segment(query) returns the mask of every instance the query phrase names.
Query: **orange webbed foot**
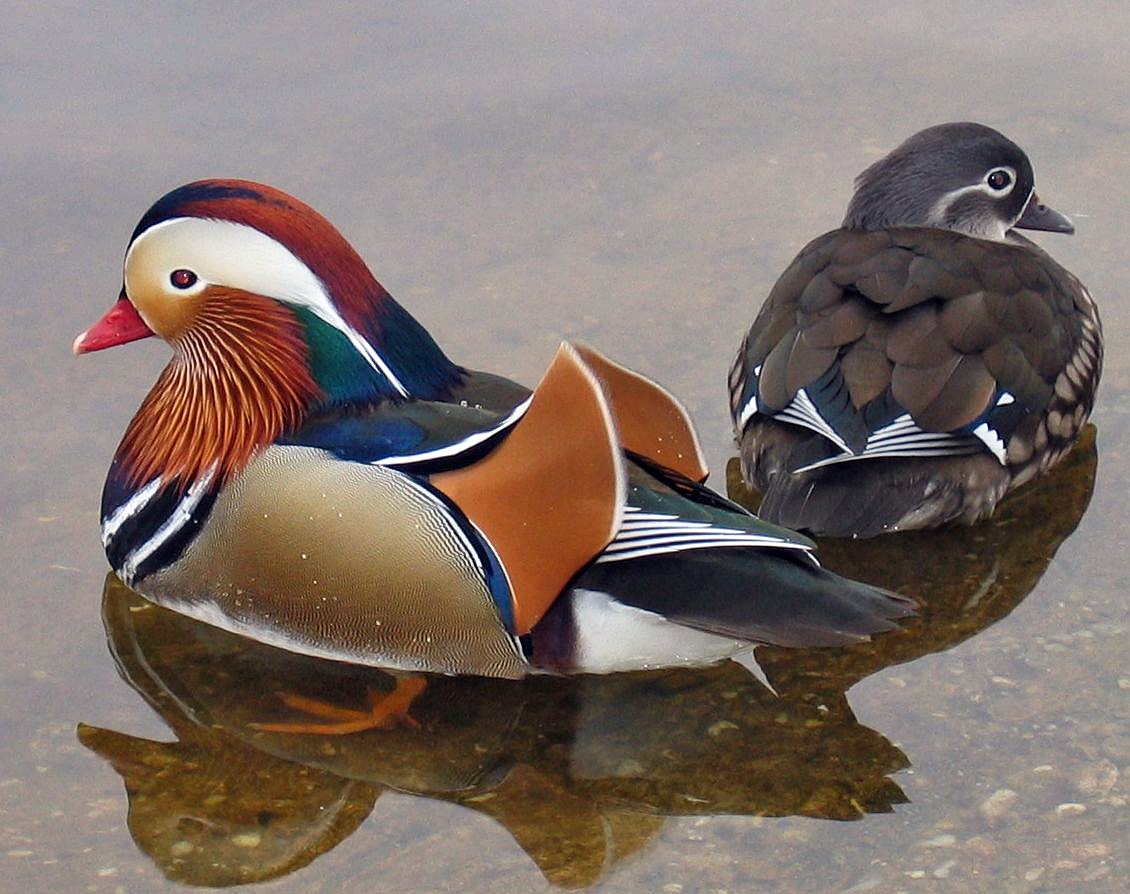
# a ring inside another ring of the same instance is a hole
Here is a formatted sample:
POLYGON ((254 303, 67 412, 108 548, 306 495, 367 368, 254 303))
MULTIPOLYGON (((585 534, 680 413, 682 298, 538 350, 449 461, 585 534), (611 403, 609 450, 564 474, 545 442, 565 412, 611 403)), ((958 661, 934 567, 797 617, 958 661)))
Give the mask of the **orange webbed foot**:
POLYGON ((255 729, 270 732, 333 735, 343 735, 374 729, 386 729, 398 727, 418 728, 419 723, 408 714, 412 703, 426 687, 426 679, 418 677, 396 678, 395 688, 390 692, 369 688, 367 692, 368 710, 357 710, 290 693, 279 693, 280 699, 290 707, 327 722, 304 721, 248 724, 255 729))

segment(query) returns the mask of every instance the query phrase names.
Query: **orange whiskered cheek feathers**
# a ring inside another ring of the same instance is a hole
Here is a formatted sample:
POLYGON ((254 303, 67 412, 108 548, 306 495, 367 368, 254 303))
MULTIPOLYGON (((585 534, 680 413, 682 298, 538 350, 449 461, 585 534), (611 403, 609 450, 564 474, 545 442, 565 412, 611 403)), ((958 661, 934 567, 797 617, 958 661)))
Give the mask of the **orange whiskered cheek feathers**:
POLYGON ((210 287, 199 294, 170 297, 166 294, 147 289, 136 289, 130 292, 129 297, 141 317, 156 335, 173 344, 190 330, 193 324, 212 300, 226 292, 215 287, 210 287))
POLYGON ((167 338, 176 352, 128 427, 118 451, 131 482, 138 486, 159 475, 167 482, 178 478, 183 489, 212 468, 215 482, 219 486, 241 471, 260 451, 300 422, 308 406, 322 395, 306 364, 306 347, 301 328, 293 313, 278 302, 244 291, 212 287, 193 301, 192 314, 177 320, 178 334, 167 338))

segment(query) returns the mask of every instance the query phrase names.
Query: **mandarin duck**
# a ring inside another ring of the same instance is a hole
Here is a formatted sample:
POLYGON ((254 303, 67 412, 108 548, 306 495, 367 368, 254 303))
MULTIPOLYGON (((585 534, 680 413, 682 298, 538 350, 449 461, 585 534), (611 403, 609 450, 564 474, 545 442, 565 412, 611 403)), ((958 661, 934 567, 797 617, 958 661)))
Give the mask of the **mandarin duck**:
POLYGON ((379 283, 344 237, 315 210, 277 189, 247 181, 209 180, 182 186, 155 202, 134 230, 125 256, 123 288, 115 305, 73 344, 80 354, 155 335, 168 342, 174 355, 130 423, 108 470, 100 524, 107 557, 121 579, 151 601, 236 633, 295 652, 401 671, 519 677, 529 672, 603 672, 719 661, 754 643, 828 645, 865 638, 913 611, 907 599, 838 577, 818 566, 809 540, 758 519, 705 487, 701 450, 685 410, 661 387, 582 346, 563 345, 536 390, 453 363, 428 333, 379 283))
POLYGON ((950 123, 918 132, 860 174, 842 226, 808 243, 777 281, 741 346, 729 378, 730 404, 745 480, 762 492, 761 518, 816 535, 866 537, 897 530, 932 527, 954 520, 970 523, 991 513, 1005 493, 1053 466, 1072 447, 1090 413, 1101 368, 1102 336, 1096 304, 1083 284, 1015 228, 1073 233, 1072 222, 1037 199, 1032 166, 1024 151, 997 131, 976 123, 950 123))

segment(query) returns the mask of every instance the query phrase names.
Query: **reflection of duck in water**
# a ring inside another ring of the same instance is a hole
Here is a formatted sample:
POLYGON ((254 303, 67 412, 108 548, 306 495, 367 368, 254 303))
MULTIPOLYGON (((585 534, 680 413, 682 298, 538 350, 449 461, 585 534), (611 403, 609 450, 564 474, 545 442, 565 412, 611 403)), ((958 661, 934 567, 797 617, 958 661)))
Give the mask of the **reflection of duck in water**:
MULTIPOLYGON (((888 776, 908 765, 900 751, 845 711, 774 696, 737 664, 612 675, 538 676, 516 681, 476 677, 433 677, 411 711, 418 725, 330 737, 273 733, 257 728, 258 721, 281 712, 275 692, 281 688, 328 702, 363 704, 369 689, 390 687, 386 673, 298 656, 246 640, 146 603, 110 575, 103 608, 110 644, 123 675, 176 732, 179 741, 163 744, 82 724, 78 737, 122 773, 130 799, 129 830, 141 848, 173 879, 196 884, 232 884, 274 877, 298 868, 352 834, 385 788, 460 804, 500 821, 554 884, 573 887, 595 882, 612 864, 646 844, 670 814, 794 815, 846 819, 888 809, 905 798, 888 776)), ((481 872, 489 878, 494 864, 483 858, 481 872)))
POLYGON ((1080 281, 1014 228, 1074 232, 1068 219, 1038 202, 1030 160, 1018 146, 993 129, 971 122, 931 127, 911 137, 860 175, 842 227, 806 245, 775 285, 741 347, 730 376, 731 408, 746 478, 765 495, 761 513, 767 520, 816 535, 868 537, 887 531, 933 527, 957 518, 969 522, 989 514, 1005 493, 1051 467, 1069 451, 1091 412, 1101 367, 1102 339, 1096 304, 1080 281))
MULTIPOLYGON (((105 317, 75 340, 77 353, 93 351, 156 334, 168 341, 175 355, 130 424, 111 467, 103 495, 102 533, 110 563, 126 583, 159 604, 257 640, 309 655, 412 672, 458 673, 517 678, 532 670, 601 672, 717 662, 758 641, 790 646, 831 645, 863 639, 909 613, 907 601, 828 573, 814 561, 808 540, 760 521, 702 486, 706 474, 695 434, 683 409, 663 389, 587 349, 563 346, 537 390, 454 365, 419 324, 380 286, 351 246, 315 211, 276 189, 243 181, 201 181, 170 192, 145 214, 129 242, 121 297, 105 317)), ((416 687, 349 719, 349 728, 402 714, 416 687)))
MULTIPOLYGON (((861 648, 789 651, 768 647, 758 649, 758 662, 778 691, 842 692, 853 683, 882 668, 953 647, 1009 614, 1036 586, 1062 542, 1074 531, 1088 506, 1093 488, 1097 463, 1095 426, 1087 425, 1076 447, 1051 472, 1003 499, 993 517, 971 526, 955 525, 929 531, 905 531, 867 540, 821 539, 821 559, 838 572, 883 586, 913 592, 920 601, 918 617, 907 620, 899 637, 884 637, 861 648)), ((737 459, 732 459, 727 470, 730 497, 755 510, 760 497, 743 484, 737 459)))

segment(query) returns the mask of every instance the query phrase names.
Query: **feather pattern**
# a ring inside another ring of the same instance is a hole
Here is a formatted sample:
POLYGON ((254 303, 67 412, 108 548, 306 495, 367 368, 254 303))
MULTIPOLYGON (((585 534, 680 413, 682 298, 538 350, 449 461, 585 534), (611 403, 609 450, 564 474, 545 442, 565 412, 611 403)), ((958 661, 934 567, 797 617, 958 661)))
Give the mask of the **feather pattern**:
POLYGON ((305 343, 293 314, 277 302, 233 290, 213 290, 200 304, 196 326, 173 343, 174 355, 126 430, 119 451, 127 480, 136 486, 158 477, 164 482, 179 481, 184 488, 211 470, 219 487, 243 468, 258 452, 296 424, 320 393, 307 368, 305 343))
POLYGON ((458 381, 462 372, 443 353, 427 331, 381 285, 352 246, 330 222, 311 207, 284 192, 263 184, 230 180, 198 181, 173 190, 152 206, 135 228, 131 243, 158 224, 181 218, 213 220, 242 225, 269 237, 290 252, 311 271, 315 270, 327 296, 332 296, 334 310, 377 353, 391 374, 386 396, 444 397, 458 381))
MULTIPOLYGON (((154 601, 211 624, 304 654, 404 670, 517 677, 532 671, 611 671, 649 665, 716 662, 758 641, 824 644, 852 641, 889 628, 913 610, 903 598, 843 579, 819 567, 808 539, 758 519, 701 484, 708 470, 687 411, 659 385, 583 346, 562 345, 537 389, 452 364, 422 327, 386 293, 342 236, 307 206, 269 187, 238 181, 202 181, 173 191, 145 214, 126 253, 123 291, 111 311, 74 342, 78 354, 157 334, 172 346, 173 357, 126 431, 102 491, 102 536, 107 556, 122 579, 154 601), (612 628, 616 643, 599 642, 612 628)), ((780 361, 786 383, 796 370, 831 365, 839 332, 866 329, 865 304, 812 311, 818 329, 780 361)))
MULTIPOLYGON (((1030 164, 1016 145, 981 125, 961 124, 935 127, 915 137, 861 175, 843 227, 809 242, 773 287, 741 347, 730 374, 731 408, 747 478, 765 493, 769 519, 790 526, 803 517, 815 532, 860 534, 859 528, 841 528, 834 518, 813 518, 814 495, 831 468, 858 461, 889 464, 865 481, 886 481, 903 495, 897 509, 888 500, 874 505, 888 517, 862 525, 871 533, 897 527, 934 525, 955 517, 972 520, 990 511, 1001 494, 1050 466, 1071 446, 1089 415, 1101 367, 1101 327, 1093 298, 1075 277, 1009 226, 1070 230, 1063 217, 1035 203, 1030 164), (995 475, 977 472, 978 489, 957 481, 942 488, 928 463, 951 457, 944 474, 962 476, 962 457, 990 456, 1000 469, 995 475), (1010 183, 1012 190, 994 198, 991 183, 1010 183), (953 211, 947 202, 978 208, 976 214, 953 211), (931 492, 947 495, 931 512, 931 492)), ((845 490, 847 479, 840 475, 835 488, 845 490)))

